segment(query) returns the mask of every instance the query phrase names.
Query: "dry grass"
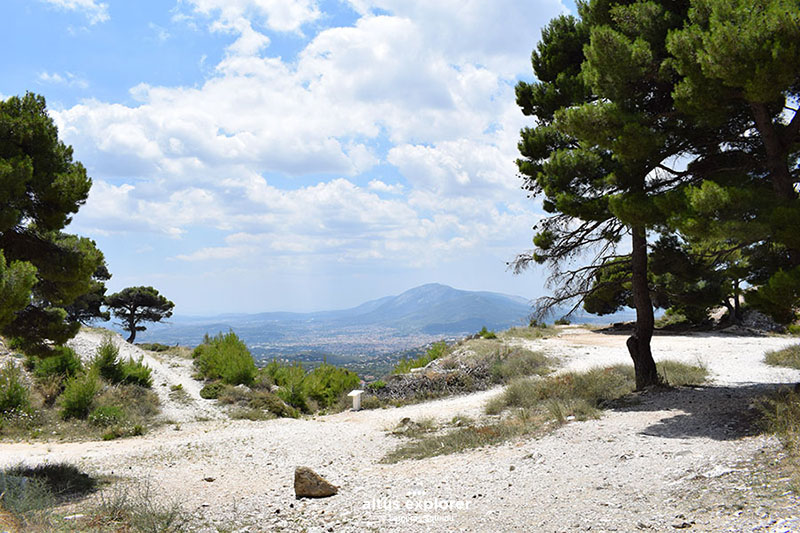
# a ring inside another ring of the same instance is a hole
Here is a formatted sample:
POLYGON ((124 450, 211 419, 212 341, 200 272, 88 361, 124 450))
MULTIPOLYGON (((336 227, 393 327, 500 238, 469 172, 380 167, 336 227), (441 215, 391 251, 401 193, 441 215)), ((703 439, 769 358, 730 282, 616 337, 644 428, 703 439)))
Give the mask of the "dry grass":
POLYGON ((503 340, 522 339, 532 340, 556 336, 560 333, 559 328, 552 326, 540 327, 542 326, 537 326, 533 327, 517 327, 511 328, 498 334, 498 337, 503 340))
POLYGON ((779 366, 800 369, 800 343, 780 350, 766 352, 765 363, 774 366, 779 366))
MULTIPOLYGON (((432 429, 428 423, 423 431, 408 429, 420 427, 420 422, 403 421, 403 427, 391 432, 407 441, 384 457, 383 462, 396 462, 407 459, 417 459, 460 452, 469 449, 498 444, 516 438, 539 434, 572 420, 585 420, 598 417, 602 409, 618 402, 635 389, 633 366, 619 365, 579 373, 575 372, 545 377, 519 377, 511 381, 502 394, 487 403, 486 413, 498 417, 480 421, 457 419, 447 426, 432 429)), ((672 383, 676 385, 698 384, 704 382, 708 374, 704 368, 675 362, 668 362, 659 364, 659 371, 669 375, 672 383)))
POLYGON ((800 494, 800 391, 787 389, 783 389, 771 397, 762 399, 758 406, 762 413, 764 425, 768 431, 777 435, 783 444, 787 454, 784 466, 788 469, 791 480, 791 488, 796 494, 800 494))

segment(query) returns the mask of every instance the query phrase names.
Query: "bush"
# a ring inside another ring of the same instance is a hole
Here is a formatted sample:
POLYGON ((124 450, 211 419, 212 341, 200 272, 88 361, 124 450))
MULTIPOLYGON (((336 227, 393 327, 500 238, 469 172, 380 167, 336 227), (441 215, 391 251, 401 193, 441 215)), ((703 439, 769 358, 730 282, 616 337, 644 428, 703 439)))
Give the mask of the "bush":
POLYGON ((344 394, 351 391, 359 385, 360 380, 357 374, 351 371, 328 364, 321 364, 304 377, 303 385, 306 395, 315 401, 322 407, 328 408, 334 405, 339 399, 344 394))
POLYGON ((219 396, 222 390, 225 386, 222 382, 214 382, 205 385, 199 392, 201 398, 208 399, 218 399, 219 396))
POLYGON ((554 321, 554 325, 559 326, 566 326, 571 324, 571 322, 568 318, 564 317, 562 317, 554 321))
POLYGON ((297 418, 299 414, 296 409, 289 406, 274 394, 264 391, 253 391, 249 401, 249 408, 256 409, 265 410, 279 417, 286 417, 297 418))
POLYGON ((310 407, 303 383, 306 375, 305 371, 300 363, 295 363, 291 365, 283 365, 274 360, 264 368, 264 372, 268 375, 279 388, 277 392, 277 396, 286 403, 304 412, 310 412, 310 407))
POLYGON ((0 416, 4 416, 19 412, 27 412, 30 408, 30 393, 21 376, 21 370, 9 360, 0 371, 0 416))
POLYGON ((427 352, 418 358, 410 360, 405 358, 402 359, 397 363, 392 372, 394 374, 402 374, 410 372, 411 369, 424 367, 434 360, 439 358, 446 354, 447 350, 447 345, 445 341, 440 341, 433 344, 427 352))
POLYGON ((98 373, 100 377, 114 384, 122 382, 123 377, 122 368, 118 361, 119 349, 108 338, 97 348, 95 357, 91 363, 92 369, 98 373))
POLYGON ((120 363, 123 377, 122 383, 137 385, 146 388, 150 388, 152 385, 152 370, 142 362, 142 358, 136 361, 132 359, 120 363))
POLYGON ((104 379, 113 384, 125 383, 137 385, 148 388, 152 386, 152 370, 142 363, 141 357, 137 362, 132 359, 125 361, 118 361, 119 350, 110 339, 106 339, 98 348, 95 357, 92 362, 92 368, 104 379))
POLYGON ((88 422, 92 425, 100 427, 107 427, 120 424, 125 418, 125 414, 121 407, 111 405, 97 406, 88 416, 88 422))
POLYGON ((233 385, 242 384, 249 385, 254 381, 257 371, 253 358, 246 346, 237 336, 231 331, 226 335, 219 334, 212 338, 206 335, 204 342, 195 349, 192 354, 200 374, 207 379, 220 379, 224 382, 233 385))
POLYGON ((493 331, 488 330, 484 325, 481 330, 478 332, 478 336, 485 339, 496 339, 497 337, 496 333, 493 331))
POLYGON ((76 418, 86 418, 96 395, 100 389, 100 385, 97 376, 95 372, 89 372, 85 374, 71 378, 67 382, 64 391, 60 397, 61 411, 61 415, 63 419, 76 418))
POLYGON ((384 388, 388 385, 387 384, 384 380, 378 380, 367 385, 367 389, 373 391, 379 390, 384 388))
POLYGON ((64 378, 72 377, 83 371, 83 366, 80 359, 71 348, 64 346, 58 346, 52 349, 52 355, 43 358, 39 357, 33 358, 33 372, 35 377, 39 379, 44 379, 51 376, 60 376, 64 378))

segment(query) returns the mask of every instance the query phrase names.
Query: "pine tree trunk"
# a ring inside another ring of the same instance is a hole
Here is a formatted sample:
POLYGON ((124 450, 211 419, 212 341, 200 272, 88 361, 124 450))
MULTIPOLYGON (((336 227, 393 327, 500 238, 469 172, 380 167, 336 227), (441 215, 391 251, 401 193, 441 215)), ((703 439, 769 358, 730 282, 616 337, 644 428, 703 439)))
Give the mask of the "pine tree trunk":
POLYGON ((633 335, 627 339, 627 347, 634 364, 636 385, 636 390, 641 390, 649 386, 656 385, 660 383, 655 363, 652 354, 650 344, 654 328, 654 315, 652 303, 650 297, 647 276, 647 244, 645 226, 634 226, 632 230, 632 290, 636 313, 636 325, 633 335))
POLYGON ((134 321, 129 319, 128 324, 128 328, 127 328, 130 333, 130 335, 127 340, 126 342, 132 344, 133 344, 134 341, 136 336, 136 325, 134 321))

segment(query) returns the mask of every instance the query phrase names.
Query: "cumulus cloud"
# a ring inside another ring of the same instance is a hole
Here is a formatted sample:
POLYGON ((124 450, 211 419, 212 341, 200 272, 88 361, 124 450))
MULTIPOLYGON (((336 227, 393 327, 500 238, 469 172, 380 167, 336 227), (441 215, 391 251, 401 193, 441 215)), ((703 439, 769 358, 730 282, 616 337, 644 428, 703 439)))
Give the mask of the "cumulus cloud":
POLYGON ((108 4, 94 0, 39 0, 64 10, 83 12, 88 19, 91 25, 108 21, 110 17, 108 10, 108 4))
POLYGON ((264 262, 266 258, 323 258, 336 262, 387 261, 417 266, 486 246, 517 246, 520 234, 527 240, 534 215, 518 187, 515 164, 517 138, 524 119, 514 103, 514 77, 530 69, 529 56, 540 26, 561 9, 557 1, 532 9, 512 0, 490 2, 431 2, 391 0, 351 1, 362 15, 353 25, 319 30, 291 62, 263 54, 271 32, 297 32, 322 16, 316 2, 309 0, 186 0, 193 18, 207 17, 209 30, 233 35, 228 51, 205 82, 192 87, 162 87, 144 83, 130 89, 135 106, 90 100, 53 114, 60 131, 95 177, 95 187, 75 223, 98 232, 128 234, 137 233, 183 238, 194 229, 213 228, 224 236, 172 256, 180 263, 226 260, 264 262))
MULTIPOLYGON (((203 15, 213 20, 209 27, 213 31, 237 35, 235 42, 228 47, 228 51, 235 55, 256 55, 270 43, 270 38, 259 28, 280 32, 294 32, 299 33, 302 26, 319 18, 321 14, 315 0, 187 0, 186 3, 192 7, 194 14, 203 15)), ((192 20, 189 16, 182 14, 178 16, 185 20, 192 20)))

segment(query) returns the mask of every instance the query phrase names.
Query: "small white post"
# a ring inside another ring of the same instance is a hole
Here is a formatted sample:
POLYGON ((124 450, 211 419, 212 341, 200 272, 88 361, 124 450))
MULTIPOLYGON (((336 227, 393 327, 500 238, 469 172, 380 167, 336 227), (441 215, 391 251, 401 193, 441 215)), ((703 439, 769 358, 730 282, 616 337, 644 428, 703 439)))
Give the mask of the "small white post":
POLYGON ((355 389, 349 393, 348 392, 348 396, 352 397, 353 401, 353 411, 357 411, 361 409, 361 397, 364 391, 355 389))

